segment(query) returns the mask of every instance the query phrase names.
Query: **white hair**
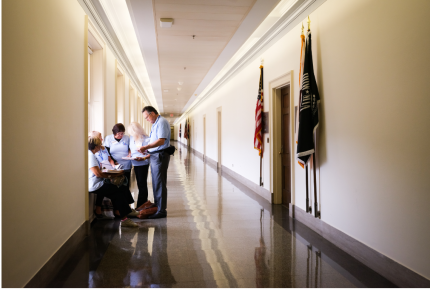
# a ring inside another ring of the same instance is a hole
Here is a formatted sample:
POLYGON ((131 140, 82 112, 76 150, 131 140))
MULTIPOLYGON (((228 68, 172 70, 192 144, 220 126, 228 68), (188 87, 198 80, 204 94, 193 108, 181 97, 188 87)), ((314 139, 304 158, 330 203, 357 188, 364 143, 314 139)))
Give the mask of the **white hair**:
POLYGON ((89 137, 97 137, 98 138, 100 133, 101 136, 101 133, 97 131, 92 131, 90 132, 89 133, 89 137))
POLYGON ((131 122, 128 127, 128 132, 130 136, 134 136, 133 137, 137 143, 141 144, 143 140, 142 136, 144 137, 148 137, 148 136, 143 128, 139 123, 135 122, 131 122))

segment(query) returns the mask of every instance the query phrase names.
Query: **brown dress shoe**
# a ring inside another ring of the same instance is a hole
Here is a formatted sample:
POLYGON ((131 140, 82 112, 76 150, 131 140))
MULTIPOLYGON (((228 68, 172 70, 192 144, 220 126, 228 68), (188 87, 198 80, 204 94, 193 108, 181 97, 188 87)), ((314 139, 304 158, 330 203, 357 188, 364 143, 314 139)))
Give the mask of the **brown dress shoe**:
POLYGON ((141 219, 145 219, 154 214, 158 211, 158 207, 150 207, 152 208, 145 209, 140 211, 139 214, 138 216, 137 214, 137 218, 141 219))
POLYGON ((136 209, 137 211, 141 211, 142 210, 150 207, 154 204, 152 202, 148 200, 148 201, 143 204, 137 208, 136 209))

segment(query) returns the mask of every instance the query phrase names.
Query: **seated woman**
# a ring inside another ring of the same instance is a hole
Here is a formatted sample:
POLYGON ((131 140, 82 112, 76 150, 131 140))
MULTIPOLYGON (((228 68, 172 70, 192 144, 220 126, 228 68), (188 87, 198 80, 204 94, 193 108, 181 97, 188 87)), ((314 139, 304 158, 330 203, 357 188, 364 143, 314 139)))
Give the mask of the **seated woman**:
POLYGON ((137 150, 142 146, 147 145, 149 141, 149 136, 145 134, 144 130, 140 124, 136 122, 131 122, 128 128, 128 132, 130 135, 130 142, 129 146, 131 153, 131 157, 135 158, 132 163, 136 177, 137 184, 139 191, 136 210, 139 211, 150 207, 152 204, 148 199, 148 192, 147 183, 149 164, 149 155, 146 156, 137 150))
POLYGON ((131 168, 132 166, 131 161, 122 159, 124 157, 128 157, 130 152, 129 149, 129 136, 125 135, 125 128, 122 123, 118 123, 113 126, 112 130, 113 134, 105 136, 104 145, 109 151, 111 155, 118 163, 122 165, 122 169, 124 170, 124 174, 129 181, 128 187, 130 187, 131 168))
MULTIPOLYGON (((129 196, 130 194, 128 186, 117 186, 109 183, 104 180, 113 177, 113 174, 104 173, 100 170, 99 163, 95 155, 101 148, 101 143, 100 139, 92 137, 93 138, 89 138, 88 147, 89 177, 89 192, 97 194, 97 200, 101 200, 105 197, 108 197, 112 202, 114 206, 117 210, 121 219, 121 226, 126 227, 137 227, 138 225, 126 217, 130 214, 134 211, 130 207, 127 200, 127 190, 129 196)), ((101 218, 101 203, 98 205, 96 200, 96 208, 94 212, 97 218, 101 218)), ((119 173, 116 175, 120 175, 124 173, 119 173)))
MULTIPOLYGON (((108 152, 107 148, 102 145, 100 151, 98 151, 95 155, 97 159, 102 166, 103 163, 108 164, 110 164, 113 168, 117 163, 114 162, 114 161, 111 157, 109 152, 108 152)), ((96 131, 92 131, 89 135, 89 138, 94 137, 100 139, 103 144, 103 140, 102 135, 100 132, 96 131)))

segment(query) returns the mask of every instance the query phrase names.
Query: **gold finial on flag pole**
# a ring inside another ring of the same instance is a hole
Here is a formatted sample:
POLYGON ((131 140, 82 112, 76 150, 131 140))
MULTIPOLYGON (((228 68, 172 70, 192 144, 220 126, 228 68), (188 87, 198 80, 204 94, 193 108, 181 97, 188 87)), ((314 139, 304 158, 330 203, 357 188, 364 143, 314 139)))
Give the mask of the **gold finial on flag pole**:
POLYGON ((302 36, 304 33, 304 26, 302 21, 302 26, 301 31, 302 29, 302 36))
POLYGON ((308 22, 307 20, 308 26, 308 31, 310 31, 310 26, 311 20, 310 22, 310 18, 308 15, 308 22))
POLYGON ((262 68, 264 64, 264 60, 265 59, 261 58, 261 64, 260 68, 262 68))

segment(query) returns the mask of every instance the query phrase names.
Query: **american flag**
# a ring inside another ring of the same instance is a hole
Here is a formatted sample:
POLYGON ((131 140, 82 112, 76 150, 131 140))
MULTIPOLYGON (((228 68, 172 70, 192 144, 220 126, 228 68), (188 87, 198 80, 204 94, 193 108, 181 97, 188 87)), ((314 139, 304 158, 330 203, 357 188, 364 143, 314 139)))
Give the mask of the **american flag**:
POLYGON ((263 66, 260 66, 260 78, 258 94, 255 113, 255 126, 254 145, 254 149, 260 150, 259 151, 259 156, 262 156, 262 145, 262 127, 263 99, 263 66))

